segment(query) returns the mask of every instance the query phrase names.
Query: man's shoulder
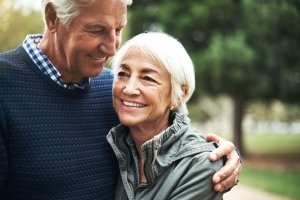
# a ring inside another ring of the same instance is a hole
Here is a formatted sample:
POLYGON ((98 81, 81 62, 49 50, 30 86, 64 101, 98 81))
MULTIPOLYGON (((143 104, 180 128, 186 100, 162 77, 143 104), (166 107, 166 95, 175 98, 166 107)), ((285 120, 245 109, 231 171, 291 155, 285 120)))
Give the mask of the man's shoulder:
POLYGON ((111 70, 112 69, 107 68, 109 67, 104 67, 102 72, 101 72, 100 76, 104 75, 109 76, 113 76, 113 74, 111 70))
POLYGON ((1 83, 8 81, 6 80, 14 79, 23 75, 25 71, 27 72, 28 70, 26 66, 30 63, 30 58, 22 46, 20 46, 15 49, 0 53, 0 79, 1 83))
POLYGON ((19 46, 15 49, 14 49, 3 52, 0 53, 0 63, 1 67, 3 65, 15 63, 21 61, 19 60, 23 60, 27 55, 26 52, 22 46, 19 46))
POLYGON ((99 74, 100 75, 94 78, 91 79, 96 82, 100 82, 105 83, 112 84, 113 80, 113 74, 111 70, 109 68, 105 67, 104 67, 103 71, 99 74))
POLYGON ((25 53, 24 47, 23 49, 22 45, 19 46, 14 49, 12 49, 2 52, 0 52, 0 58, 3 59, 1 58, 6 58, 14 56, 20 53, 20 51, 24 50, 25 53))

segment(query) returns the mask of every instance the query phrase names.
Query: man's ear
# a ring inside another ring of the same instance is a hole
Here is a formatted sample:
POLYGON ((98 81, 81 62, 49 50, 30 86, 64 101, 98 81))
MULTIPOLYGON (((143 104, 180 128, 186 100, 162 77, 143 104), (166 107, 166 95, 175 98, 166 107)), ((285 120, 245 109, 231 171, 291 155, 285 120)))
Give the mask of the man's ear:
POLYGON ((58 23, 58 19, 56 13, 56 11, 54 9, 52 4, 50 3, 48 3, 45 8, 45 20, 47 27, 48 30, 52 33, 56 32, 57 27, 58 23))

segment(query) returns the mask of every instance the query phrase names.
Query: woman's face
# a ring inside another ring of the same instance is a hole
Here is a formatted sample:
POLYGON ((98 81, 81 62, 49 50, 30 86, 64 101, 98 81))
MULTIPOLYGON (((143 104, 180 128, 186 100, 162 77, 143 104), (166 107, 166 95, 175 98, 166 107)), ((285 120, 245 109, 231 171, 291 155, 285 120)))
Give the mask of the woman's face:
POLYGON ((127 55, 121 60, 116 77, 115 78, 113 89, 113 99, 114 107, 122 124, 131 127, 142 128, 146 130, 160 127, 161 128, 167 128, 162 126, 168 124, 169 111, 171 106, 171 78, 169 73, 163 66, 159 65, 151 59, 143 54, 139 51, 134 51, 134 53, 127 55))

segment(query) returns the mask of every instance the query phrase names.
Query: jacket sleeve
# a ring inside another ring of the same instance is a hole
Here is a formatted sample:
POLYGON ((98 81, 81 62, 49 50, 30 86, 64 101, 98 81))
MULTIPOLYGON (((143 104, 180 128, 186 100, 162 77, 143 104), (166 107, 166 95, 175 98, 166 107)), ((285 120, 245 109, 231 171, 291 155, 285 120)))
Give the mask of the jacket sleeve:
POLYGON ((209 159, 209 152, 204 152, 199 154, 193 158, 193 161, 190 167, 182 176, 176 187, 172 193, 169 199, 174 199, 205 200, 214 200, 223 199, 223 193, 216 192, 213 188, 212 176, 216 172, 224 165, 222 159, 219 160, 212 163, 209 159))
POLYGON ((5 114, 2 103, 0 100, 0 200, 4 196, 7 189, 7 185, 8 167, 7 146, 5 143, 7 142, 6 137, 8 136, 8 132, 7 119, 5 118, 5 114))

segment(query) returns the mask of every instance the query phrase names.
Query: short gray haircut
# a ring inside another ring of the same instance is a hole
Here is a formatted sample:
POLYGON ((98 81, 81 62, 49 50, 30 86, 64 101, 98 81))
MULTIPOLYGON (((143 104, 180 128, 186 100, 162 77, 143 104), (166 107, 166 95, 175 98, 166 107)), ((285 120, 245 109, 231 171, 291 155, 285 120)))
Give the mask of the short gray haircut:
MULTIPOLYGON (((96 1, 97 0, 42 0, 42 12, 44 20, 45 22, 45 13, 44 15, 46 5, 49 3, 51 3, 53 7, 56 12, 57 16, 60 20, 63 25, 68 26, 72 21, 75 17, 79 15, 79 9, 81 6, 85 6, 90 4, 96 1)), ((124 1, 127 5, 128 6, 132 4, 132 0, 124 0, 124 1)))
POLYGON ((172 98, 172 104, 177 102, 179 98, 181 100, 180 105, 175 109, 179 112, 184 114, 188 114, 187 106, 186 104, 192 95, 194 91, 195 87, 195 75, 193 62, 185 49, 179 41, 173 37, 169 35, 164 33, 154 32, 148 32, 137 35, 123 44, 116 54, 112 59, 111 66, 115 76, 116 77, 119 67, 123 58, 127 55, 129 55, 137 50, 141 52, 146 56, 148 56, 154 60, 158 64, 165 67, 171 76, 172 98), (183 95, 182 86, 187 86, 187 94, 183 95))

